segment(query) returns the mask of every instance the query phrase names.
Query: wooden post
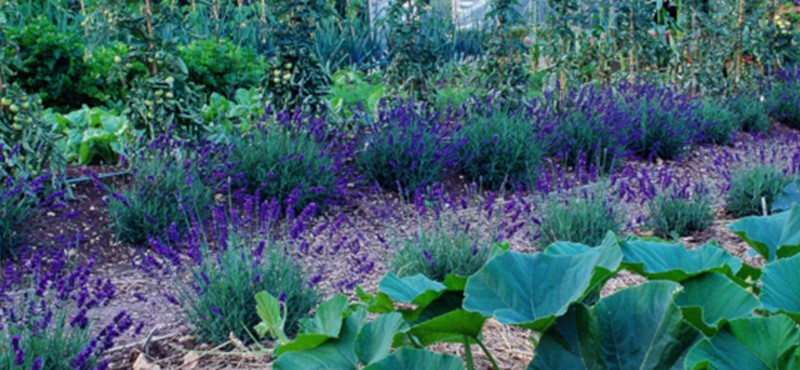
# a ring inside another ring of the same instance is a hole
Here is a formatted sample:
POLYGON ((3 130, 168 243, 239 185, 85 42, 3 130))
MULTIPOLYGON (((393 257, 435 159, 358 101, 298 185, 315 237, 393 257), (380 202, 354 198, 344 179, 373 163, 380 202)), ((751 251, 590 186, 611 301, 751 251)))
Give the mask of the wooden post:
POLYGON ((633 5, 631 5, 629 16, 629 27, 631 43, 631 47, 629 51, 629 78, 632 83, 636 77, 634 75, 635 71, 635 44, 636 46, 635 37, 635 16, 634 12, 633 5))
POLYGON ((734 81, 735 82, 734 89, 738 89, 738 85, 740 81, 742 75, 743 63, 743 35, 744 13, 744 0, 739 0, 739 9, 737 31, 737 41, 736 64, 736 73, 734 81))
MULTIPOLYGON (((150 0, 145 0, 145 6, 146 28, 148 36, 148 45, 151 52, 155 45, 153 41, 154 35, 152 21, 152 15, 150 3, 150 0)), ((155 60, 151 64, 151 75, 154 76, 157 74, 157 66, 155 60)))

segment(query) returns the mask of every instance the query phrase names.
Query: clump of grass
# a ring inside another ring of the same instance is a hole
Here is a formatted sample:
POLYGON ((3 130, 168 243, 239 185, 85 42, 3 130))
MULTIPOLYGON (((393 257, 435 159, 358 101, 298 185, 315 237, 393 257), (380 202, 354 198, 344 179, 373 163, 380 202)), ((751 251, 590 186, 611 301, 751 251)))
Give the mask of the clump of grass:
POLYGON ((544 204, 541 215, 541 219, 538 229, 540 237, 538 242, 540 246, 546 246, 557 241, 568 241, 580 243, 592 246, 600 244, 609 230, 617 234, 622 228, 622 218, 613 201, 609 199, 601 192, 586 191, 585 193, 562 200, 552 198, 544 204))
POLYGON ((741 95, 731 99, 728 103, 728 109, 738 116, 738 126, 748 132, 755 133, 765 133, 770 125, 769 117, 764 103, 758 98, 748 95, 741 95))
POLYGON ((685 236, 692 232, 705 230, 713 224, 714 214, 711 203, 710 191, 701 184, 691 189, 688 182, 682 186, 674 185, 666 189, 665 193, 657 195, 649 204, 650 216, 647 225, 654 230, 654 235, 665 238, 674 234, 685 236))
POLYGON ((762 198, 765 198, 768 206, 781 194, 783 189, 792 181, 792 177, 785 174, 771 165, 765 164, 760 164, 750 167, 743 167, 734 171, 730 181, 730 187, 727 194, 727 213, 734 217, 742 217, 762 214, 762 198))
POLYGON ((485 116, 479 115, 460 130, 455 140, 461 143, 458 153, 459 167, 469 180, 479 183, 488 189, 495 190, 500 189, 502 185, 521 184, 532 184, 536 178, 545 151, 539 138, 538 131, 533 124, 523 117, 505 112, 501 112, 485 116))

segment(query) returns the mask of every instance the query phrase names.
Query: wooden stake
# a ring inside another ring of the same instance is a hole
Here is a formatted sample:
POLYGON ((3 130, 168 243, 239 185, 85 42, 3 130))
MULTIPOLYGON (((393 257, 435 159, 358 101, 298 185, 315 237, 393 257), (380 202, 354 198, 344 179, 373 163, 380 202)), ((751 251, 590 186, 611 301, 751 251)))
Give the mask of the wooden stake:
POLYGON ((743 63, 743 35, 744 13, 744 4, 745 0, 739 0, 739 10, 737 31, 738 41, 737 39, 736 70, 736 75, 734 80, 735 84, 734 89, 737 89, 740 80, 742 75, 743 63))
MULTIPOLYGON (((154 49, 155 46, 153 40, 154 37, 152 21, 152 14, 150 4, 150 0, 145 0, 145 6, 146 28, 149 37, 148 41, 148 45, 150 50, 154 49)), ((151 73, 154 77, 157 73, 157 66, 155 60, 151 64, 151 73)))

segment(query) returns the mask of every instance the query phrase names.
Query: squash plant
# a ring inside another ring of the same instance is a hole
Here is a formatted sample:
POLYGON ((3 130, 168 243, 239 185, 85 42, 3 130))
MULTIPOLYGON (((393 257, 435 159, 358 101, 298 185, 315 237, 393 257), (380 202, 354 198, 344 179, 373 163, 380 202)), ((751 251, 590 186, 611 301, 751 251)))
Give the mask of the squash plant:
POLYGON ((316 318, 305 323, 301 334, 291 342, 282 333, 281 303, 263 292, 257 297, 259 314, 264 321, 255 330, 278 339, 275 369, 302 368, 385 369, 388 363, 408 365, 429 359, 440 361, 443 368, 462 368, 460 360, 423 350, 436 342, 464 343, 467 368, 474 369, 469 344, 478 344, 494 362, 481 340, 481 329, 486 319, 493 318, 500 323, 529 329, 539 333, 534 357, 527 369, 796 369, 800 364, 800 298, 795 288, 800 282, 800 205, 794 204, 790 211, 772 216, 743 218, 730 227, 769 262, 762 268, 751 267, 714 243, 690 250, 679 244, 671 244, 655 239, 619 238, 610 232, 598 247, 559 241, 537 254, 518 253, 495 247, 487 265, 469 278, 450 276, 442 283, 418 275, 400 279, 390 273, 380 282, 376 296, 359 291, 361 302, 350 304, 340 295, 321 305, 316 318), (600 288, 622 269, 647 277, 649 281, 600 298, 600 288), (368 312, 379 314, 368 322, 368 312))

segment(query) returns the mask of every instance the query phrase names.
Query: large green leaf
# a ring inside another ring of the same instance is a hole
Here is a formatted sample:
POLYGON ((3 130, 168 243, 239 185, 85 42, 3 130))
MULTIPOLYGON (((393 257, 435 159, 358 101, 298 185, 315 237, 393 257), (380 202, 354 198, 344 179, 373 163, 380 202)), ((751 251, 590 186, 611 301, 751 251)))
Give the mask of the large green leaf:
POLYGON ((778 258, 788 257, 800 252, 800 204, 793 204, 790 211, 767 216, 746 217, 739 220, 730 225, 730 230, 747 242, 758 254, 768 261, 773 261, 778 258))
POLYGON ((409 303, 422 307, 426 306, 431 302, 442 294, 447 289, 444 284, 431 280, 421 274, 402 278, 397 277, 393 272, 388 272, 380 282, 378 288, 390 298, 396 302, 409 303))
POLYGON ((477 338, 480 334, 486 318, 478 313, 463 311, 465 310, 455 310, 413 326, 408 333, 416 339, 418 345, 425 347, 432 344, 441 342, 454 343, 463 343, 464 337, 471 338, 477 338))
POLYGON ((256 303, 256 311, 261 321, 255 328, 258 335, 263 337, 268 334, 272 337, 279 340, 286 341, 287 339, 284 332, 285 320, 282 314, 280 302, 266 291, 262 291, 255 295, 256 303))
POLYGON ((338 337, 330 340, 325 343, 314 348, 284 353, 273 364, 275 370, 293 370, 297 369, 312 370, 358 370, 358 362, 355 350, 356 338, 366 319, 367 313, 366 309, 359 309, 351 314, 344 322, 341 332, 338 337))
POLYGON ((782 212, 791 210, 793 204, 800 204, 800 179, 799 179, 792 182, 783 189, 782 194, 775 199, 770 210, 774 213, 782 212))
POLYGON ((583 244, 570 242, 555 242, 545 249, 544 253, 550 255, 574 255, 586 253, 595 253, 597 256, 595 270, 591 283, 591 287, 598 290, 604 282, 615 274, 619 268, 623 258, 618 240, 615 234, 609 231, 599 246, 595 247, 590 247, 583 244))
POLYGON ((374 364, 363 369, 366 370, 398 370, 421 369, 448 370, 463 370, 464 366, 461 359, 456 356, 432 352, 425 350, 406 348, 402 348, 393 353, 392 355, 374 364))
MULTIPOLYGON (((497 257, 468 279, 463 307, 468 311, 477 312, 485 316, 493 316, 500 322, 507 325, 516 325, 539 331, 546 329, 560 316, 566 312, 569 306, 587 295, 598 281, 595 277, 597 268, 601 270, 617 270, 612 267, 614 259, 609 264, 606 253, 612 256, 615 248, 604 249, 600 248, 584 253, 569 255, 555 255, 539 253, 533 255, 508 252, 497 257), (607 264, 605 268, 599 268, 602 264, 607 264)), ((617 265, 622 256, 618 254, 616 260, 617 265)))
POLYGON ((742 261, 731 255, 723 248, 708 244, 703 245, 696 249, 688 250, 682 245, 636 239, 623 241, 621 247, 624 256, 623 264, 626 268, 650 279, 656 279, 676 281, 682 281, 705 272, 719 272, 734 275, 742 268, 742 261))
POLYGON ((714 335, 721 326, 726 322, 734 319, 751 316, 754 311, 762 306, 754 295, 741 287, 724 275, 717 273, 706 273, 687 280, 682 283, 684 289, 675 299, 675 303, 680 307, 686 320, 709 336, 714 335))
POLYGON ((572 307, 567 315, 559 318, 556 324, 545 333, 536 349, 535 356, 528 369, 668 369, 675 366, 701 334, 682 319, 680 309, 674 304, 673 297, 682 288, 677 283, 666 281, 657 281, 626 289, 602 299, 592 309, 580 303, 572 307))
POLYGON ((800 323, 800 294, 798 290, 800 286, 800 255, 796 255, 792 257, 775 261, 768 264, 763 267, 761 301, 765 308, 774 312, 783 312, 800 323))
POLYGON ((337 295, 332 298, 320 304, 317 308, 316 314, 314 318, 301 321, 301 333, 298 334, 295 340, 287 344, 277 347, 274 352, 274 356, 278 357, 287 352, 304 350, 316 347, 324 343, 329 339, 338 337, 340 332, 345 314, 348 310, 348 302, 347 297, 341 295, 337 295))
POLYGON ((358 359, 363 363, 368 365, 379 361, 389 355, 395 334, 402 330, 407 329, 408 325, 404 320, 401 313, 392 313, 381 315, 372 321, 364 325, 358 334, 355 349, 358 359))
POLYGON ((686 369, 746 370, 781 370, 798 369, 798 350, 800 350, 800 336, 796 324, 786 316, 778 315, 777 316, 744 318, 730 321, 715 337, 702 339, 689 351, 684 363, 686 369))

